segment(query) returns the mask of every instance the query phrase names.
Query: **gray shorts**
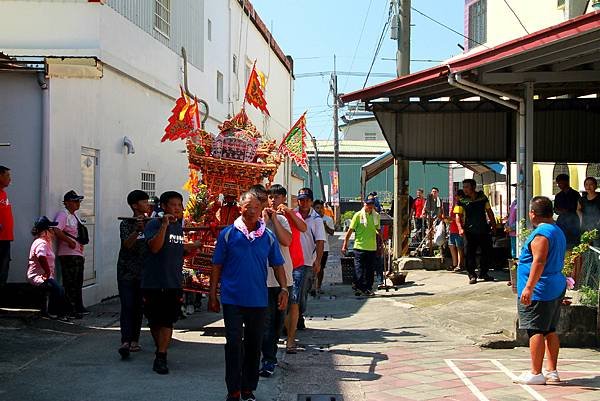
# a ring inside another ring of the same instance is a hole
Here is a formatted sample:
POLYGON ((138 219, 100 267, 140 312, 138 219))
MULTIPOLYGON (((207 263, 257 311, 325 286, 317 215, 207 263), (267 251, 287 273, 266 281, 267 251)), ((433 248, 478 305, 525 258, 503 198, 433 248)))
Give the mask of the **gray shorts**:
POLYGON ((549 301, 532 301, 529 306, 523 305, 518 299, 519 328, 527 330, 551 331, 556 331, 560 316, 560 308, 564 295, 564 293, 556 299, 549 301))

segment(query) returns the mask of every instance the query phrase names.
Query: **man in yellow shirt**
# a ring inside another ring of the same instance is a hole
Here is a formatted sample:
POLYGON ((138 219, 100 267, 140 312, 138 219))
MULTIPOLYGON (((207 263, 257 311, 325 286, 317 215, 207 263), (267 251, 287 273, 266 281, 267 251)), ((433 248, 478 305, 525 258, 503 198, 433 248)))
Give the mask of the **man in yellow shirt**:
POLYGON ((352 233, 355 233, 355 238, 353 250, 355 259, 355 280, 356 290, 355 295, 373 295, 372 289, 374 281, 374 274, 376 262, 377 238, 379 234, 380 224, 380 215, 374 210, 375 202, 375 196, 369 195, 364 201, 364 206, 359 212, 355 213, 351 221, 350 227, 347 232, 342 245, 342 253, 345 254, 348 249, 348 243, 352 233))

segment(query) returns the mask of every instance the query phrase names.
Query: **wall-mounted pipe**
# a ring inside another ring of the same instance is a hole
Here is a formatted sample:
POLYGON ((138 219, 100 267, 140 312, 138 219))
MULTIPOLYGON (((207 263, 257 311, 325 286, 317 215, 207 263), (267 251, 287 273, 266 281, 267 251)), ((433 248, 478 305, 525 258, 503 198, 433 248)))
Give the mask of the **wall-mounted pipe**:
POLYGON ((50 202, 50 133, 50 108, 49 85, 49 81, 45 76, 45 72, 37 72, 37 80, 41 90, 42 110, 42 128, 41 149, 42 147, 41 158, 40 187, 40 215, 46 215, 50 212, 49 208, 50 202))
POLYGON ((126 135, 123 139, 123 146, 127 148, 127 154, 135 154, 135 149, 132 140, 127 136, 126 135))

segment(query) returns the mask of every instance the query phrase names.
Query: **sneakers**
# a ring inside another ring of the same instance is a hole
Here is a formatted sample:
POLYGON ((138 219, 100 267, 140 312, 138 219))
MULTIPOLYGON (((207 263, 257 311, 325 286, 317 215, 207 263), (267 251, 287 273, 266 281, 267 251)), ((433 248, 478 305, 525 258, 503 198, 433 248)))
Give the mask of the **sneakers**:
POLYGON ((190 304, 186 306, 186 313, 187 315, 191 315, 194 314, 195 310, 195 309, 194 305, 190 304))
POLYGON ((244 401, 256 401, 256 397, 254 395, 252 391, 242 391, 241 396, 241 400, 244 401))
POLYGON ((167 363, 166 353, 156 353, 156 357, 154 361, 153 368, 153 370, 157 373, 162 375, 170 373, 168 368, 167 363))
POLYGON ((546 379, 542 373, 536 375, 530 372, 524 372, 519 376, 512 381, 517 384, 534 385, 546 385, 546 379))
POLYGON ((369 296, 373 296, 375 295, 374 292, 368 289, 364 291, 364 295, 369 296))
POLYGON ((548 371, 544 369, 542 372, 546 380, 546 383, 557 383, 561 382, 559 375, 557 370, 549 371, 548 371))
POLYGON ((363 294, 363 292, 359 290, 355 290, 355 291, 354 295, 357 296, 362 296, 363 294))
POLYGON ((476 284, 477 282, 477 278, 475 277, 470 277, 469 280, 469 284, 476 284))
POLYGON ((262 366, 259 372, 259 376, 267 378, 270 377, 274 374, 275 364, 271 362, 266 361, 264 362, 263 362, 262 366))

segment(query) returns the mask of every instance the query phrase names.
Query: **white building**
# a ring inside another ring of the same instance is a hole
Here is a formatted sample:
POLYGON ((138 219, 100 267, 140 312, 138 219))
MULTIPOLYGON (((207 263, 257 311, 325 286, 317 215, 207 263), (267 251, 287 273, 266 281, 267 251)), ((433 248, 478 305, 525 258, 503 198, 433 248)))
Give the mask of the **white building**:
MULTIPOLYGON (((246 109, 259 130, 278 142, 291 126, 293 85, 292 60, 284 54, 247 0, 160 0, 148 1, 22 0, 2 2, 0 16, 0 52, 13 59, 0 62, 0 142, 10 142, 10 147, 0 147, 0 163, 12 168, 13 184, 8 189, 15 215, 16 231, 9 282, 23 282, 31 237, 29 233, 33 219, 41 213, 53 217, 61 207, 63 194, 72 188, 86 196, 80 211, 89 226, 92 240, 86 251, 84 302, 91 304, 116 294, 116 262, 119 245, 117 216, 130 214, 124 198, 131 189, 141 188, 158 195, 166 189, 180 190, 188 175, 184 142, 159 142, 183 80, 181 48, 185 47, 188 59, 189 90, 210 105, 206 129, 215 133, 218 124, 241 109, 248 75, 254 62, 267 78, 266 96, 271 117, 265 117, 251 106, 246 109), (129 138, 131 146, 124 146, 124 137, 129 138), (29 56, 27 64, 17 62, 29 56)), ((276 180, 292 187, 301 185, 290 181, 289 166, 282 166, 276 180)))
MULTIPOLYGON (((482 50, 483 46, 490 47, 506 42, 563 22, 581 15, 595 11, 593 4, 600 3, 596 0, 545 0, 523 1, 485 0, 465 0, 465 6, 464 33, 472 40, 465 40, 465 52, 476 52, 482 50)), ((591 175, 600 179, 600 164, 570 164, 536 163, 533 167, 533 195, 544 195, 552 197, 559 191, 555 183, 555 176, 563 172, 570 175, 572 187, 578 190, 584 191, 583 183, 586 177, 591 175)), ((512 172, 513 182, 517 176, 516 166, 512 165, 512 172)))

